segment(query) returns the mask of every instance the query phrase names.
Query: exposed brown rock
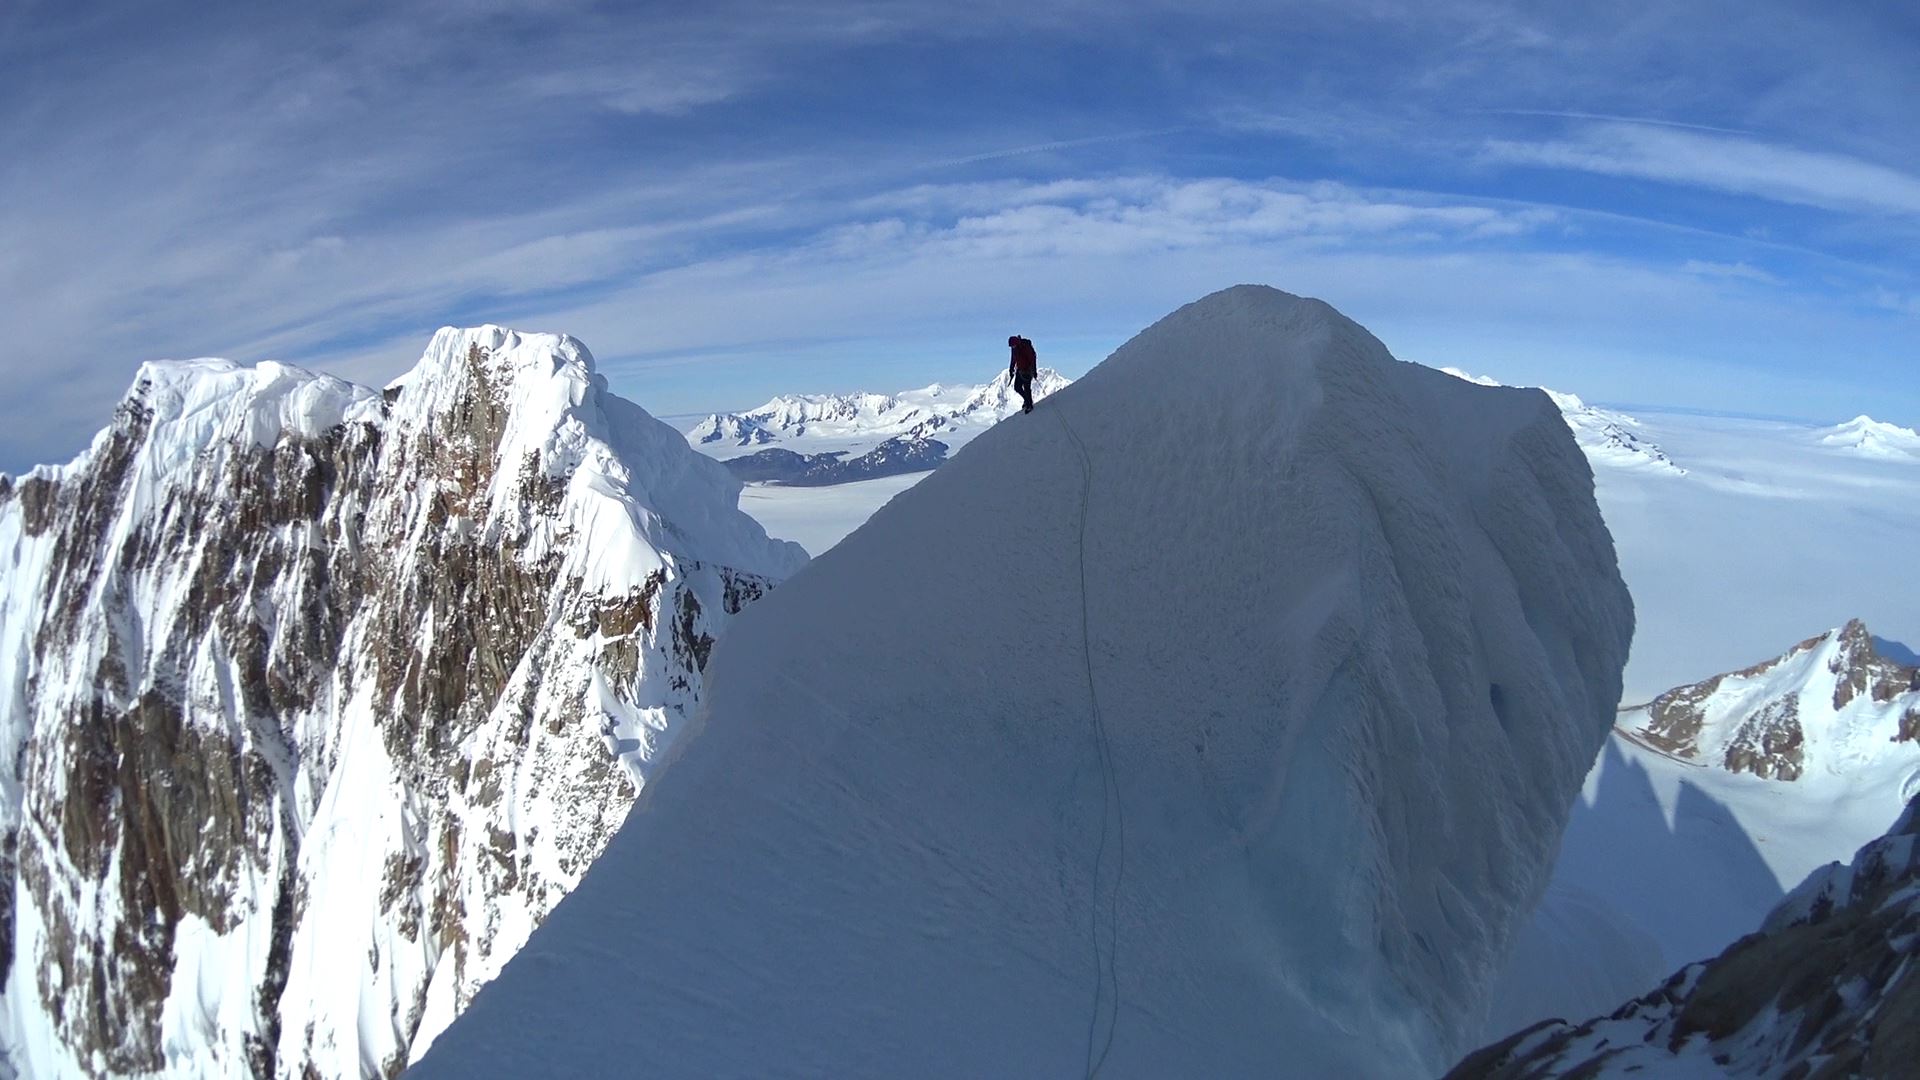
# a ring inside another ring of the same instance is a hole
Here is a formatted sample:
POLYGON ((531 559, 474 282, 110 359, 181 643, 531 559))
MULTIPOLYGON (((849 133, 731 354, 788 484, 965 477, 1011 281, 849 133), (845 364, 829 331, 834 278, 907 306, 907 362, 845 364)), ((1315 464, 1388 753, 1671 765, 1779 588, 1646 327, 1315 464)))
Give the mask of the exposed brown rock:
POLYGON ((1798 779, 1804 770, 1803 747, 1805 736, 1799 718, 1797 697, 1789 696, 1770 702, 1757 713, 1741 723, 1730 740, 1722 763, 1732 772, 1751 772, 1761 777, 1789 781, 1798 779))
MULTIPOLYGON (((538 454, 498 460, 509 411, 488 353, 468 351, 451 408, 428 432, 387 433, 364 423, 204 455, 117 547, 101 542, 128 508, 130 471, 152 423, 141 388, 128 398, 86 466, 57 483, 37 476, 6 485, 29 534, 52 538, 49 609, 33 644, 42 664, 81 664, 88 700, 28 703, 43 720, 21 759, 31 825, 0 847, 0 887, 14 881, 45 924, 48 955, 36 957, 35 992, 74 1052, 117 1073, 159 1069, 158 1012, 168 993, 177 927, 191 914, 220 932, 257 919, 271 941, 241 1068, 260 1076, 313 1074, 311 1030, 282 1042, 280 1014, 295 938, 315 893, 297 870, 301 838, 293 817, 304 777, 327 776, 336 747, 324 738, 304 742, 298 727, 353 692, 374 695, 378 731, 418 814, 401 851, 385 852, 377 902, 403 941, 422 942, 453 975, 461 1004, 473 993, 466 972, 493 949, 494 924, 468 904, 513 895, 539 918, 564 889, 547 874, 579 875, 617 829, 635 793, 586 701, 588 671, 556 660, 554 641, 601 636, 593 666, 612 693, 635 696, 644 678, 663 678, 660 700, 683 709, 712 648, 711 622, 684 576, 697 562, 654 573, 623 596, 597 596, 562 575, 560 553, 529 548, 532 525, 562 509, 569 477, 549 474, 538 454), (189 598, 176 617, 156 622, 105 617, 133 581, 161 581, 189 598), (570 807, 549 836, 513 834, 498 816, 533 789, 570 807), (492 519, 485 493, 501 474, 516 486, 511 513, 492 519), (118 897, 119 919, 79 903, 95 889, 118 897), (194 683, 208 655, 226 676, 216 691, 194 683), (235 899, 243 878, 272 910, 249 910, 235 899), (536 739, 550 741, 532 766, 536 739)), ((716 566, 729 615, 766 591, 765 580, 716 566)), ((0 888, 0 977, 12 957, 13 889, 0 888)), ((398 1030, 416 1029, 424 1001, 397 1006, 398 1030)), ((404 1054, 379 1065, 397 1073, 404 1054)))
POLYGON ((1864 694, 1876 702, 1886 702, 1920 683, 1920 668, 1906 666, 1880 656, 1864 623, 1856 619, 1850 621, 1841 632, 1841 647, 1830 665, 1830 670, 1839 677, 1834 696, 1834 706, 1837 711, 1864 694))

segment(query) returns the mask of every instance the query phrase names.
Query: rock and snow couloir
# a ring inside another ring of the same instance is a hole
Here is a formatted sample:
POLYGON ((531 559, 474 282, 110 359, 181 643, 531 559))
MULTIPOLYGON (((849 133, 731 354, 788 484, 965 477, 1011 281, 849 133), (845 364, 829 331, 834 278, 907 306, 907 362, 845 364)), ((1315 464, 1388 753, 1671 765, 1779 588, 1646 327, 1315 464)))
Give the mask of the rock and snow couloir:
POLYGON ((198 361, 144 365, 109 426, 76 461, 0 481, 0 815, 6 950, 0 1044, 27 1075, 357 1075, 395 1073, 455 1016, 596 857, 699 701, 707 649, 731 615, 806 558, 737 511, 738 483, 666 425, 607 391, 585 348, 570 338, 485 328, 439 331, 416 368, 382 392, 284 365, 198 361))
POLYGON ((1392 358, 1375 338, 1322 303, 1248 285, 1210 295, 1149 327, 1074 386, 988 432, 763 601, 718 644, 696 730, 586 877, 416 1068, 422 1078, 606 1073, 648 1064, 678 1075, 1080 1075, 1098 1061, 1109 1076, 1435 1075, 1463 1050, 1495 960, 1544 885, 1567 809, 1614 716, 1633 618, 1585 461, 1548 398, 1536 391, 1479 387, 1392 358), (1199 444, 1180 431, 1204 420, 1222 437, 1199 444))

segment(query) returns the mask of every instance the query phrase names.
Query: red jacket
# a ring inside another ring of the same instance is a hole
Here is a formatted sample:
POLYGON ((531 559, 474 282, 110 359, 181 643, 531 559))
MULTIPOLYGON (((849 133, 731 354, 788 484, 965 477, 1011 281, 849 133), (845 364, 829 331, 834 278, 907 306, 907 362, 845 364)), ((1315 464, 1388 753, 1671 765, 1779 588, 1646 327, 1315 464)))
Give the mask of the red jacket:
POLYGON ((1037 354, 1032 342, 1024 337, 1016 337, 1012 344, 1010 373, 1034 373, 1037 369, 1037 354))

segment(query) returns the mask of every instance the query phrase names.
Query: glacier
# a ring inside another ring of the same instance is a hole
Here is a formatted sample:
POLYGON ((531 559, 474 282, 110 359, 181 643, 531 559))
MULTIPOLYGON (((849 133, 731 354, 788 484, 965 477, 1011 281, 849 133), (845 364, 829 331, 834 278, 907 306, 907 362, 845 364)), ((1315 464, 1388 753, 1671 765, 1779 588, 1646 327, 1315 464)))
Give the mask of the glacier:
POLYGON ((579 878, 676 740, 702 691, 706 651, 736 612, 806 561, 797 545, 772 540, 736 506, 740 485, 669 427, 609 392, 587 349, 573 338, 488 327, 440 330, 413 371, 381 391, 282 364, 201 360, 144 364, 110 424, 76 461, 0 481, 0 750, 14 767, 0 771, 0 899, 5 899, 0 1044, 27 1076, 393 1075, 425 1047, 579 878))
POLYGON ((1475 1032, 1497 964, 1546 884, 1562 825, 1615 712, 1634 619, 1586 462, 1554 404, 1537 390, 1483 387, 1394 359, 1373 336, 1322 302, 1243 285, 1193 302, 1142 332, 1080 381, 988 431, 739 618, 714 650, 705 697, 664 782, 648 787, 605 853, 413 1070, 422 1078, 613 1073, 639 1068, 701 1076, 1260 1075, 1435 1076, 1475 1032), (1200 423, 1219 436, 1203 443, 1181 435, 1200 423))

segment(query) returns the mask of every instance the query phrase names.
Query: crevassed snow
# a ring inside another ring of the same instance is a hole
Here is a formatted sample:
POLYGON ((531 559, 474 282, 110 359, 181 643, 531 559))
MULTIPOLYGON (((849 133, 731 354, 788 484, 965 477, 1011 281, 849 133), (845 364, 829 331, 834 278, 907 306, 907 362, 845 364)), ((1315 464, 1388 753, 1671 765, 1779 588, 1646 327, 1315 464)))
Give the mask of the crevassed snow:
POLYGON ((1494 960, 1543 885, 1565 811, 1612 719, 1632 618, 1583 459, 1547 398, 1534 391, 1479 388, 1391 358, 1371 336, 1321 303, 1244 285, 1189 305, 1139 335, 1078 384, 994 428, 753 609, 717 647, 700 733, 567 900, 416 1068, 418 1076, 596 1075, 644 1066, 679 1075, 986 1076, 1103 1075, 1435 1075, 1464 1045, 1494 960), (1223 436, 1201 447, 1179 431, 1204 419, 1223 436))

